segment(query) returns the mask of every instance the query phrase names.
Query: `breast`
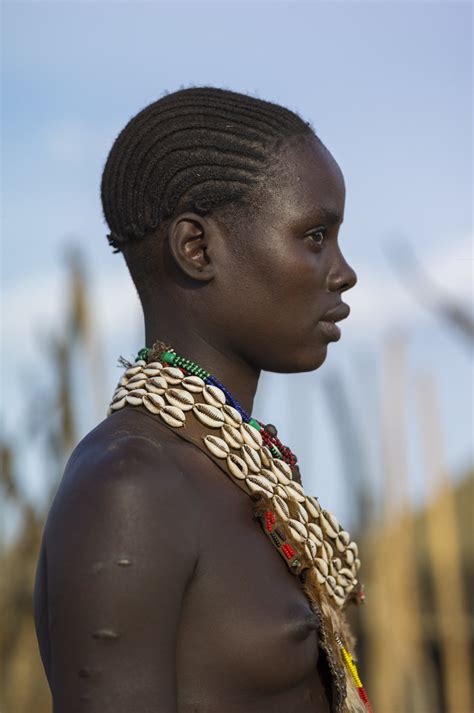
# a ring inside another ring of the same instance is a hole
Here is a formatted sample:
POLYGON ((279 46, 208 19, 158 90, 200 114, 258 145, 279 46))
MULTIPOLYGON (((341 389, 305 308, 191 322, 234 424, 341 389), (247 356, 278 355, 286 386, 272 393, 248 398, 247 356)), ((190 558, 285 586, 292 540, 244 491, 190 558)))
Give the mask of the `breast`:
POLYGON ((205 554, 183 607, 178 648, 181 673, 188 671, 200 672, 199 678, 214 691, 218 680, 241 691, 245 690, 270 694, 289 690, 310 677, 317 676, 318 646, 316 621, 297 578, 290 573, 285 563, 261 530, 260 524, 251 518, 249 498, 242 503, 244 513, 227 506, 224 517, 222 508, 215 510, 204 543, 205 554))

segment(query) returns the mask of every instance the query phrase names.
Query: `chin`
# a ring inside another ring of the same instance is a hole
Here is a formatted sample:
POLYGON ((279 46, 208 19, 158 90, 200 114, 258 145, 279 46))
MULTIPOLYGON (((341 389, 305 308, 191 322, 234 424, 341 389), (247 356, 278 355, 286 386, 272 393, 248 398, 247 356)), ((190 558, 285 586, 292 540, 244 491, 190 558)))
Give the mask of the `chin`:
POLYGON ((299 350, 287 355, 285 359, 281 361, 278 365, 272 363, 271 368, 263 367, 265 370, 277 373, 297 373, 314 371, 320 367, 325 361, 327 357, 327 344, 319 344, 318 346, 299 350))

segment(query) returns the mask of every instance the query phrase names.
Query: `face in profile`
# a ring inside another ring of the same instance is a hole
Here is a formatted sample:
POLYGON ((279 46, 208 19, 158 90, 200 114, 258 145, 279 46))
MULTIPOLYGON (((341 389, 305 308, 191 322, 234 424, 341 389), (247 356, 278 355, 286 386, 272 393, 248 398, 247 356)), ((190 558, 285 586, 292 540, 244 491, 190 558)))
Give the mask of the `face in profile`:
MULTIPOLYGON (((229 248, 221 262, 217 278, 220 299, 215 318, 226 325, 233 348, 248 362, 263 370, 279 372, 309 371, 318 368, 325 360, 330 341, 337 341, 340 336, 330 336, 320 320, 327 312, 343 302, 344 293, 357 283, 356 273, 343 257, 338 241, 339 230, 344 217, 345 187, 342 172, 330 153, 313 137, 287 143, 280 153, 277 168, 264 188, 259 210, 237 236, 229 225, 226 243, 229 248)), ((345 325, 341 321, 338 326, 343 330, 345 325)))

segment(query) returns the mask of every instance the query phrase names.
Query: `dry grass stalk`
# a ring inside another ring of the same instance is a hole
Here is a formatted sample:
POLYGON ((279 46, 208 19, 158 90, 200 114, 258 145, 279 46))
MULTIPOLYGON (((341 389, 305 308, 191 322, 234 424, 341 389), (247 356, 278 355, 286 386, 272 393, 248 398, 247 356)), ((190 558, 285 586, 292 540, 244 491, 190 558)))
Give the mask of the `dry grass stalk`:
POLYGON ((373 567, 368 583, 370 594, 370 610, 366 618, 368 640, 370 681, 375 709, 388 712, 401 711, 435 710, 428 705, 433 696, 427 687, 427 664, 423 646, 419 588, 412 512, 408 504, 406 423, 405 416, 407 385, 405 358, 405 345, 402 338, 396 337, 386 342, 384 380, 381 391, 385 398, 382 404, 382 433, 385 481, 382 525, 373 532, 371 550, 373 558, 373 567))
POLYGON ((440 414, 434 381, 431 375, 419 374, 416 385, 416 396, 429 491, 432 495, 431 501, 426 510, 426 530, 437 616, 446 702, 445 713, 467 713, 472 712, 469 634, 469 624, 463 588, 460 540, 456 515, 454 493, 445 465, 440 414))

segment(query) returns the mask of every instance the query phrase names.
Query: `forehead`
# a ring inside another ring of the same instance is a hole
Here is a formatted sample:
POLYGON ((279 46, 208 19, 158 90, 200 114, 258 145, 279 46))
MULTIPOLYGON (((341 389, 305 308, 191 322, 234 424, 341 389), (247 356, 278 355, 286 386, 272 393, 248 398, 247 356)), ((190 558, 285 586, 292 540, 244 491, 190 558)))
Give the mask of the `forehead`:
POLYGON ((345 185, 342 171, 328 150, 315 137, 307 137, 285 144, 278 155, 268 186, 269 207, 274 215, 279 215, 285 222, 316 216, 318 212, 332 214, 342 220, 344 211, 345 197, 345 185))

